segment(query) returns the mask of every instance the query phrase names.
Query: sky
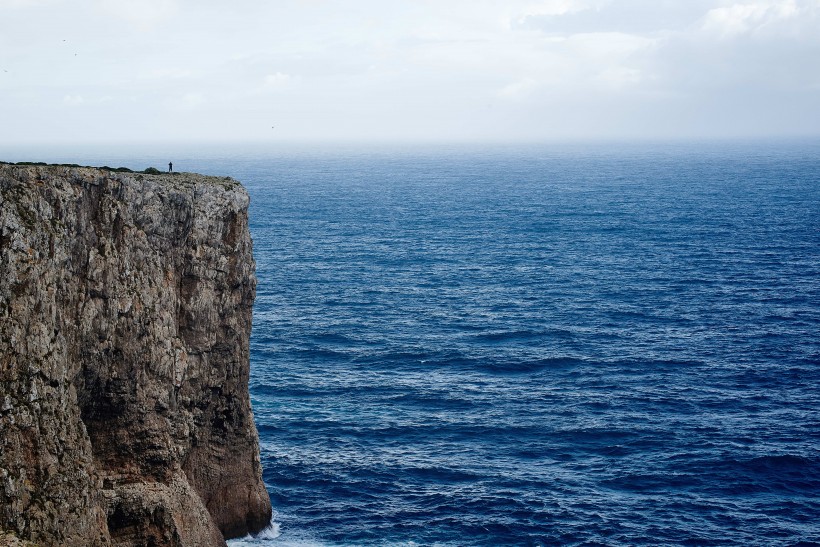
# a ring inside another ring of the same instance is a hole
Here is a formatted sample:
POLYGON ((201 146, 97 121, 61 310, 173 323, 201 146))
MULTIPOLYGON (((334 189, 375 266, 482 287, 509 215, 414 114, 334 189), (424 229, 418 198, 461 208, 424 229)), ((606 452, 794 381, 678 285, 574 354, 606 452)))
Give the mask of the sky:
POLYGON ((0 0, 0 144, 164 141, 213 142, 411 141, 516 142, 575 140, 798 137, 820 135, 820 0, 195 0, 0 0))

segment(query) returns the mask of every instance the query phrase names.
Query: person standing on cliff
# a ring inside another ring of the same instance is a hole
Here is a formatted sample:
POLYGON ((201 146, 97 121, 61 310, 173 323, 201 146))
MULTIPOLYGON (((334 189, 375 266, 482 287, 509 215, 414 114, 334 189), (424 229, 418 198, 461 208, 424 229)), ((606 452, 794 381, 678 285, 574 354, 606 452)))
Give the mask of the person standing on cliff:
POLYGON ((172 162, 169 162, 168 167, 168 171, 169 173, 172 172, 172 166, 173 166, 172 162))

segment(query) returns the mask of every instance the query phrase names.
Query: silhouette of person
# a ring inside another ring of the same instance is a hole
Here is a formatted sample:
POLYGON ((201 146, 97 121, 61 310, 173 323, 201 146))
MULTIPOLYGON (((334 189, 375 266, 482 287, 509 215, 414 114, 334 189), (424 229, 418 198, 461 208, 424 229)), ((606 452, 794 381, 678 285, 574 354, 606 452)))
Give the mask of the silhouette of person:
POLYGON ((169 162, 168 167, 168 171, 169 173, 172 172, 173 168, 172 170, 173 165, 172 162, 169 162))

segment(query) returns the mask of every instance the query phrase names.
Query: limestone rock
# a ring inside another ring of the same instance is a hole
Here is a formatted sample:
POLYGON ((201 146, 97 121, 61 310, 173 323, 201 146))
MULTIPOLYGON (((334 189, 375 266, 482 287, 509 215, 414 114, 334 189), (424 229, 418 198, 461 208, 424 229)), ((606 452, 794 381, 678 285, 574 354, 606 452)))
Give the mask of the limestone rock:
POLYGON ((271 507, 262 479, 257 436, 248 395, 250 329, 256 279, 247 219, 248 195, 234 180, 187 174, 141 175, 83 167, 1 165, 0 170, 0 511, 0 534, 45 545, 224 545, 223 537, 234 537, 262 529, 270 521, 271 507))

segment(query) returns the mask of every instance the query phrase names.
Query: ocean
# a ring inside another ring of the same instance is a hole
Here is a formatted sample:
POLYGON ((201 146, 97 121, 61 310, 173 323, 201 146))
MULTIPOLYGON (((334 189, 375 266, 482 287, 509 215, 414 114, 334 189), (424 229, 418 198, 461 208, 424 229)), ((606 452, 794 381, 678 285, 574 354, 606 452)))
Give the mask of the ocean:
MULTIPOLYGON (((259 537, 235 541, 231 545, 442 545, 820 545, 820 141, 749 142, 490 146, 378 146, 205 149, 174 158, 175 169, 236 177, 248 188, 258 283, 251 347, 251 396, 260 437, 264 476, 275 511, 273 526, 259 537)), ((39 160, 163 167, 169 159, 124 153, 118 159, 59 155, 39 160)))

